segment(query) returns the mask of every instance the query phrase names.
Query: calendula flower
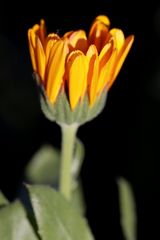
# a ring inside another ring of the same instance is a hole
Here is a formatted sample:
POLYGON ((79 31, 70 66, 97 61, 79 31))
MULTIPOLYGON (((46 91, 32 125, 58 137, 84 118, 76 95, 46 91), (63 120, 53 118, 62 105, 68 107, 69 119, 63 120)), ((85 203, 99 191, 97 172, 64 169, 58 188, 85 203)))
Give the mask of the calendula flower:
POLYGON ((107 93, 115 80, 132 45, 134 38, 133 34, 126 38, 121 30, 117 28, 110 29, 110 21, 107 16, 99 15, 93 22, 88 35, 87 36, 84 30, 71 31, 66 33, 61 37, 55 33, 47 34, 44 20, 41 20, 39 25, 37 24, 30 29, 28 31, 29 46, 33 69, 43 90, 43 94, 45 97, 45 102, 48 109, 48 118, 71 123, 75 121, 80 122, 90 119, 97 115, 103 108, 107 93))

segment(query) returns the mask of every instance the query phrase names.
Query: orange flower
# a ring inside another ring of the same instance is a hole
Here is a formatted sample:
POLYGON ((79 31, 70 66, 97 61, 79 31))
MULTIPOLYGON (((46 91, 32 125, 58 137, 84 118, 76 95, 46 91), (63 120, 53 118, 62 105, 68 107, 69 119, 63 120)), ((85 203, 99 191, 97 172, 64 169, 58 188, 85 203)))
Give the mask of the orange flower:
POLYGON ((78 104, 83 101, 85 95, 88 95, 90 108, 95 104, 96 100, 104 91, 108 91, 116 78, 129 51, 132 45, 134 38, 133 34, 125 39, 122 30, 115 28, 109 30, 110 22, 107 16, 100 15, 93 22, 87 38, 85 31, 81 30, 67 32, 61 37, 54 33, 47 35, 44 20, 41 20, 40 25, 36 24, 30 29, 28 31, 29 46, 33 69, 38 75, 44 88, 50 103, 55 104, 58 96, 62 89, 67 92, 71 109, 74 110, 78 104))

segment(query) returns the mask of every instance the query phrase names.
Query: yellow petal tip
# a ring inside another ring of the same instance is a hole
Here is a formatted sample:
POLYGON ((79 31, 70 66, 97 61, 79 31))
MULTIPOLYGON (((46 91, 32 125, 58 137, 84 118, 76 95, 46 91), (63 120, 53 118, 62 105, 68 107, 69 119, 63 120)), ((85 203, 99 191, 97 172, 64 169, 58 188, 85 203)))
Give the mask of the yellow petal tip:
POLYGON ((95 20, 99 21, 106 25, 106 26, 110 26, 110 22, 109 18, 105 15, 101 15, 97 16, 95 20))

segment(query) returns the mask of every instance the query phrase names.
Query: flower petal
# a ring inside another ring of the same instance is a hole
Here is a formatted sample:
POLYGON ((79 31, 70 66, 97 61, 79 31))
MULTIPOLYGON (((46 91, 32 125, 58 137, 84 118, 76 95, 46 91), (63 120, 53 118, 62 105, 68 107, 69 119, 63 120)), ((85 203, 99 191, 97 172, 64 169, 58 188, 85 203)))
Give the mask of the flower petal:
POLYGON ((66 32, 63 36, 63 38, 69 38, 71 35, 71 33, 72 35, 74 31, 70 31, 66 32))
POLYGON ((69 95, 70 103, 72 110, 75 108, 78 102, 84 95, 87 85, 87 75, 86 62, 86 58, 82 51, 77 50, 73 52, 72 51, 67 60, 68 76, 69 91, 69 95))
POLYGON ((121 49, 121 50, 118 55, 116 60, 114 69, 113 76, 107 87, 108 87, 109 90, 110 88, 111 87, 119 72, 122 66, 129 51, 132 45, 134 40, 134 36, 132 35, 128 37, 127 37, 123 46, 121 49))
POLYGON ((29 48, 32 64, 32 66, 34 71, 37 71, 36 63, 35 54, 35 47, 34 47, 32 42, 33 40, 32 41, 33 36, 33 34, 35 39, 35 35, 32 30, 33 29, 29 29, 28 32, 28 36, 29 48))
POLYGON ((45 21, 42 19, 41 18, 40 24, 39 33, 39 37, 41 41, 43 46, 44 46, 45 43, 46 31, 45 21))
POLYGON ((60 40, 56 42, 52 48, 52 53, 51 51, 50 57, 48 62, 48 66, 46 74, 47 84, 46 82, 46 87, 47 95, 52 103, 54 103, 56 99, 59 92, 61 86, 63 82, 63 78, 65 70, 65 60, 68 53, 68 47, 65 41, 60 40))
MULTIPOLYGON (((106 72, 109 72, 109 69, 108 69, 110 65, 111 60, 112 59, 113 59, 113 58, 112 53, 113 55, 113 44, 114 43, 110 42, 105 45, 100 53, 99 58, 99 80, 97 86, 97 94, 102 91, 103 87, 104 88, 106 76, 106 72), (112 57, 111 59, 111 56, 112 56, 112 57)), ((108 79, 110 76, 109 74, 108 79)))
POLYGON ((87 39, 85 31, 81 30, 79 30, 74 32, 70 35, 69 40, 69 42, 74 49, 76 50, 80 50, 85 53, 87 49, 88 45, 87 39))
POLYGON ((52 33, 54 34, 49 34, 46 39, 45 42, 45 51, 46 57, 46 61, 47 63, 50 56, 51 50, 53 46, 55 43, 56 42, 61 39, 60 38, 57 34, 52 33))
POLYGON ((96 45, 98 51, 99 53, 106 42, 106 39, 108 39, 109 28, 110 22, 108 17, 103 15, 99 15, 94 21, 90 29, 89 34, 89 43, 92 44, 96 45))
POLYGON ((49 33, 46 39, 48 39, 46 40, 53 39, 59 40, 60 38, 58 34, 54 33, 50 33, 50 35, 49 33))
POLYGON ((89 40, 88 38, 89 44, 93 44, 96 45, 98 52, 100 52, 106 41, 106 39, 108 35, 108 27, 106 27, 103 23, 96 21, 98 22, 93 23, 93 24, 89 33, 89 40))
POLYGON ((36 45, 36 34, 34 30, 33 29, 29 29, 28 32, 28 36, 33 48, 35 49, 36 45))
POLYGON ((97 93, 99 93, 106 87, 104 86, 108 86, 108 83, 111 81, 113 74, 114 65, 117 57, 118 51, 119 50, 115 49, 112 52, 112 53, 109 59, 106 63, 101 70, 99 74, 99 80, 97 88, 97 93))
POLYGON ((44 80, 45 68, 45 56, 43 47, 40 40, 39 39, 38 35, 36 38, 36 55, 37 67, 37 71, 41 78, 41 80, 45 81, 44 80))
POLYGON ((100 15, 96 17, 95 21, 99 21, 106 25, 106 26, 110 26, 110 22, 109 18, 105 15, 100 15))
POLYGON ((35 24, 32 28, 32 29, 36 35, 38 33, 40 28, 39 24, 35 24))
POLYGON ((123 33, 122 30, 115 28, 111 29, 110 32, 111 36, 113 36, 114 44, 115 44, 115 48, 119 49, 117 50, 120 51, 125 41, 125 38, 123 33))
POLYGON ((112 53, 113 49, 113 44, 114 43, 110 42, 106 44, 101 51, 99 57, 99 62, 100 64, 99 69, 99 73, 101 70, 109 59, 112 53))
POLYGON ((90 45, 89 49, 88 50, 86 55, 89 63, 87 78, 88 86, 89 95, 90 105, 92 106, 94 103, 96 99, 97 95, 97 89, 98 79, 99 65, 98 56, 97 47, 96 49, 95 45, 90 45))

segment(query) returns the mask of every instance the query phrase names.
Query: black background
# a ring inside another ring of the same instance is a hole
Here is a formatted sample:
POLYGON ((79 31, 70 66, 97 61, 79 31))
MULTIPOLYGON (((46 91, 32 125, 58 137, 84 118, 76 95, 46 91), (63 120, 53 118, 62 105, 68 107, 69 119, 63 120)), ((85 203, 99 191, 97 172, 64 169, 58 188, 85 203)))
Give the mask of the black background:
POLYGON ((120 228, 119 221, 118 199, 116 182, 117 176, 123 176, 131 182, 136 198, 138 218, 138 239, 160 239, 159 224, 160 180, 159 176, 160 168, 160 93, 160 15, 160 3, 153 1, 142 2, 138 1, 114 1, 101 0, 94 2, 80 1, 50 2, 46 1, 37 3, 22 2, 18 4, 6 2, 6 4, 2 3, 0 18, 0 135, 0 188, 11 201, 15 199, 23 180, 23 170, 31 157, 39 147, 45 143, 50 143, 60 148, 60 128, 55 124, 48 121, 41 113, 36 85, 32 78, 32 70, 28 50, 27 29, 44 17, 49 30, 61 34, 72 29, 84 28, 87 32, 91 23, 98 14, 107 14, 111 21, 111 27, 120 27, 126 35, 135 34, 135 42, 115 83, 109 92, 107 104, 102 114, 94 120, 79 129, 78 136, 84 142, 86 149, 86 155, 81 174, 82 178, 87 206, 87 216, 96 239, 123 239, 120 228))

